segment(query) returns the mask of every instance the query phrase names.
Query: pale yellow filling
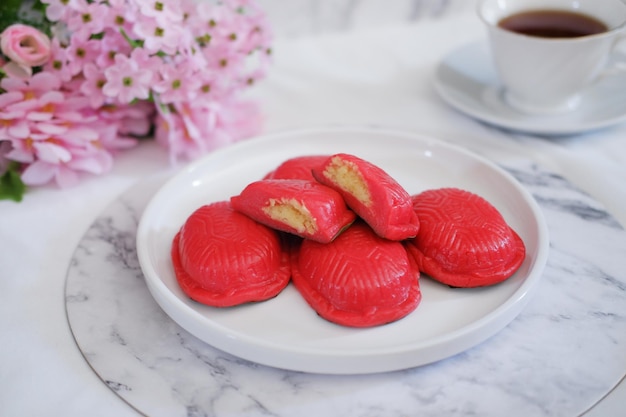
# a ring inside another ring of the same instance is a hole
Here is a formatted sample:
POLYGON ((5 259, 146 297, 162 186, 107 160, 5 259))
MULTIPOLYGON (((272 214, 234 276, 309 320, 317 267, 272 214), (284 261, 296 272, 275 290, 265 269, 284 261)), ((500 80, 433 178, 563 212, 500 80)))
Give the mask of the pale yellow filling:
POLYGON ((270 199, 267 206, 263 207, 263 212, 272 219, 283 223, 293 228, 299 233, 314 234, 318 229, 316 220, 307 208, 302 203, 295 199, 288 199, 270 199))
POLYGON ((327 178, 339 187, 344 191, 352 195, 366 206, 370 206, 372 203, 372 198, 366 183, 355 163, 343 160, 339 157, 334 157, 329 165, 325 168, 324 173, 325 177, 327 178))

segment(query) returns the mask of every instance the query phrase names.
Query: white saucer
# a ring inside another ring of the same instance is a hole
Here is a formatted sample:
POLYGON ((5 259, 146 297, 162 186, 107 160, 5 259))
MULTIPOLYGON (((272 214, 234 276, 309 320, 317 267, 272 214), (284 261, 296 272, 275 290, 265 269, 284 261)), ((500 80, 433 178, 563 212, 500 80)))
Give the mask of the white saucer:
POLYGON ((566 114, 554 116, 531 116, 515 110, 505 102, 495 69, 492 63, 487 41, 479 41, 464 45, 454 50, 443 59, 436 71, 435 86, 440 96, 450 105, 458 110, 487 123, 508 129, 543 135, 562 135, 575 134, 610 126, 626 120, 626 73, 606 77, 584 93, 580 106, 574 111, 566 114))

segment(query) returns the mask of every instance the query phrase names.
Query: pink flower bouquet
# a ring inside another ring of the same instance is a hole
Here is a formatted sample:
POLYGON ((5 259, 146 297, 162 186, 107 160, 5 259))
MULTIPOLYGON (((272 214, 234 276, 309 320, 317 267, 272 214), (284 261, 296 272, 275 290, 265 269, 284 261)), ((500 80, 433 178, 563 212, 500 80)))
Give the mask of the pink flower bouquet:
POLYGON ((40 185, 54 182, 63 187, 77 183, 80 173, 103 174, 111 168, 115 152, 134 146, 139 137, 152 136, 167 149, 172 161, 192 159, 217 147, 254 134, 260 127, 259 111, 254 104, 241 99, 241 91, 264 76, 268 63, 271 35, 264 15, 253 0, 196 1, 192 0, 36 0, 41 2, 50 28, 50 36, 29 25, 16 23, 4 28, 0 36, 0 175, 4 172, 26 185, 40 185))

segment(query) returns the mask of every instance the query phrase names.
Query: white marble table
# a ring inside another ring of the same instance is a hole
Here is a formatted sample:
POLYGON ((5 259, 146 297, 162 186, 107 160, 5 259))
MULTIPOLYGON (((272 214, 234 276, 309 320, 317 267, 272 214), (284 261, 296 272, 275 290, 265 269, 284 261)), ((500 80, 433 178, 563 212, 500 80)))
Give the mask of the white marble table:
MULTIPOLYGON (((577 136, 546 138, 504 131, 474 120, 448 107, 436 94, 432 85, 435 66, 450 50, 485 35, 470 9, 436 22, 412 22, 378 26, 278 40, 275 46, 275 65, 269 78, 251 93, 264 107, 267 132, 303 127, 336 125, 383 126, 429 135, 467 148, 504 165, 522 163, 519 177, 538 197, 550 224, 553 242, 544 285, 548 291, 537 295, 514 323, 483 345, 445 361, 414 370, 361 377, 326 377, 284 372, 237 361, 183 335, 177 340, 187 348, 185 367, 200 359, 210 371, 200 379, 210 394, 203 398, 210 404, 188 401, 189 383, 165 365, 172 352, 143 369, 127 364, 129 350, 104 349, 92 357, 75 342, 66 315, 66 295, 71 304, 82 300, 69 283, 121 264, 134 273, 132 228, 144 197, 150 194, 153 175, 170 175, 166 154, 153 143, 146 143, 120 156, 111 175, 88 179, 73 189, 59 190, 48 188, 33 190, 21 205, 1 201, 0 246, 1 281, 0 326, 3 336, 0 345, 0 414, 27 416, 50 415, 135 416, 142 412, 151 415, 185 405, 187 415, 333 415, 353 415, 356 409, 364 415, 401 415, 416 407, 440 416, 442 410, 468 416, 477 410, 493 416, 503 409, 529 412, 520 415, 580 415, 609 392, 626 372, 626 318, 623 228, 626 223, 626 125, 577 136), (83 277, 77 266, 85 267, 85 238, 122 248, 118 258, 104 257, 102 266, 87 268, 83 277), (167 368, 181 395, 172 395, 171 387, 135 383, 167 368), (114 354, 120 359, 116 366, 100 366, 114 354), (500 401, 487 400, 488 393, 498 391, 500 401), (529 337, 528 329, 546 330, 529 337)), ((587 416, 619 417, 626 408, 626 390, 620 387, 589 412, 587 416)), ((162 314, 158 326, 142 328, 147 340, 159 340, 159 325, 170 329, 162 337, 171 341, 172 329, 162 314)), ((117 346, 145 348, 140 337, 126 340, 128 327, 121 326, 117 346)), ((140 304, 158 314, 144 293, 140 304)), ((135 277, 134 290, 141 294, 140 277, 135 277)), ((125 308, 124 300, 119 300, 114 308, 125 308)), ((136 359, 145 358, 138 349, 136 359)))
POLYGON ((462 353, 436 363, 402 371, 367 375, 320 375, 274 369, 243 360, 209 346, 179 326, 163 312, 146 289, 133 241, 142 209, 162 182, 157 179, 140 183, 122 195, 98 217, 79 244, 68 270, 66 297, 68 318, 79 347, 94 370, 109 387, 139 411, 149 416, 222 415, 260 415, 265 412, 281 416, 301 416, 386 415, 390 411, 406 416, 419 409, 422 415, 434 415, 526 416, 575 415, 588 409, 622 377, 626 362, 621 348, 626 342, 626 281, 619 275, 626 266, 626 259, 612 263, 612 268, 606 268, 605 258, 619 258, 626 250, 626 232, 601 206, 564 179, 531 163, 519 163, 508 169, 538 200, 547 219, 551 235, 550 260, 528 306, 509 326, 483 343, 462 353), (576 238, 582 234, 598 251, 590 251, 576 238), (574 362, 572 358, 589 358, 574 362))

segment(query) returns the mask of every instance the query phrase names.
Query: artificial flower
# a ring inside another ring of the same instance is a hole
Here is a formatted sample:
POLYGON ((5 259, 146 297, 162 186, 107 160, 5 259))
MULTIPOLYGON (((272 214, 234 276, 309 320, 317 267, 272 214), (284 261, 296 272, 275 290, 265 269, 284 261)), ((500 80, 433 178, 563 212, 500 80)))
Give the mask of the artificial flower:
POLYGON ((4 30, 0 35, 0 49, 5 56, 13 63, 19 66, 30 75, 32 68, 45 64, 50 59, 50 39, 44 34, 33 27, 21 24, 13 24, 4 30))
POLYGON ((3 168, 14 181, 17 174, 23 183, 32 186, 54 182, 63 187, 75 184, 83 173, 98 175, 105 173, 111 168, 116 153, 136 145, 138 137, 151 135, 168 150, 172 163, 193 159, 216 148, 250 136, 260 129, 260 113, 256 105, 241 100, 240 93, 264 76, 268 65, 271 35, 265 16, 253 0, 231 0, 204 2, 189 0, 32 0, 43 7, 51 39, 36 29, 17 23, 3 32, 0 60, 0 142, 2 148, 3 168), (22 44, 13 43, 18 38, 23 40, 22 44))

